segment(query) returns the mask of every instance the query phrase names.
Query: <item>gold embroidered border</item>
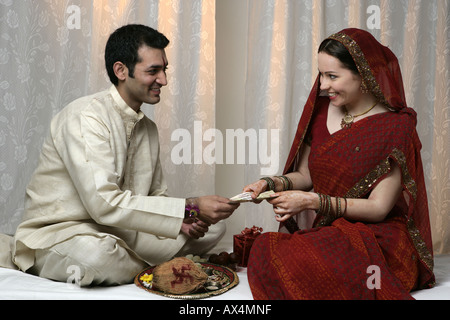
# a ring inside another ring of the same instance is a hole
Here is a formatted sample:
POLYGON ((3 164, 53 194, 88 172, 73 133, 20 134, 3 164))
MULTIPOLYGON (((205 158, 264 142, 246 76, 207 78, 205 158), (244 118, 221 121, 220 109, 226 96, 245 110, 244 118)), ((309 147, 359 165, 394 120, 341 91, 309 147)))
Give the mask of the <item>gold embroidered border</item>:
MULTIPOLYGON (((431 253, 428 249, 421 235, 411 216, 407 222, 407 228, 410 235, 412 241, 418 253, 420 258, 432 272, 434 265, 433 258, 431 253)), ((415 203, 417 200, 417 187, 416 183, 410 174, 406 162, 406 158, 402 151, 394 149, 391 155, 397 162, 402 172, 402 180, 404 185, 408 192, 412 197, 415 203)))
POLYGON ((415 202, 417 198, 417 187, 416 183, 410 174, 406 163, 406 158, 402 151, 400 151, 400 150, 396 148, 392 151, 391 155, 397 162, 402 172, 402 178, 404 185, 407 190, 411 195, 413 198, 415 202))
POLYGON ((347 49, 350 53, 354 60, 359 72, 363 82, 366 87, 376 98, 379 102, 389 107, 389 104, 386 100, 375 78, 364 54, 358 44, 351 37, 346 34, 342 33, 336 33, 328 37, 328 39, 332 39, 341 42, 347 49))
POLYGON ((418 253, 420 258, 431 271, 432 271, 434 267, 434 263, 433 258, 431 253, 428 249, 424 241, 421 236, 419 231, 414 222, 412 218, 409 218, 407 222, 407 228, 410 235, 412 241, 418 253))
POLYGON ((366 194, 377 180, 382 176, 386 174, 390 171, 391 167, 390 166, 389 157, 384 160, 371 171, 362 179, 351 188, 344 197, 351 198, 359 198, 366 194))
MULTIPOLYGON (((390 156, 389 156, 379 164, 362 179, 358 182, 350 189, 348 191, 345 195, 346 198, 360 198, 368 192, 373 185, 377 182, 379 178, 388 173, 391 169, 390 161, 389 160, 390 156)), ((333 220, 331 217, 322 216, 318 222, 316 226, 323 226, 330 225, 333 220)), ((393 153, 398 153, 394 150, 398 149, 394 149, 393 153)))
POLYGON ((363 195, 367 193, 376 181, 382 176, 390 171, 391 169, 390 161, 389 160, 391 157, 396 160, 402 172, 402 181, 406 189, 410 193, 415 201, 417 197, 417 186, 414 180, 410 174, 407 167, 406 163, 406 159, 402 151, 396 148, 394 148, 389 156, 385 159, 363 178, 350 189, 345 196, 348 198, 359 198, 363 195))
MULTIPOLYGON (((359 198, 366 194, 378 179, 391 170, 391 167, 389 159, 392 158, 397 162, 402 172, 402 183, 413 198, 415 202, 417 198, 417 185, 409 172, 406 163, 406 158, 401 150, 394 148, 389 156, 385 159, 370 172, 346 193, 345 197, 350 198, 359 198)), ((434 265, 433 258, 412 218, 407 219, 407 228, 414 246, 419 254, 419 257, 432 272, 434 265)), ((316 226, 326 226, 332 223, 333 219, 322 215, 316 226)))
MULTIPOLYGON (((345 194, 344 198, 360 198, 368 192, 373 185, 377 182, 379 178, 388 173, 391 169, 389 158, 388 156, 362 179, 358 182, 345 194)), ((333 217, 327 216, 321 216, 316 225, 319 226, 324 226, 329 225, 334 221, 333 217)))

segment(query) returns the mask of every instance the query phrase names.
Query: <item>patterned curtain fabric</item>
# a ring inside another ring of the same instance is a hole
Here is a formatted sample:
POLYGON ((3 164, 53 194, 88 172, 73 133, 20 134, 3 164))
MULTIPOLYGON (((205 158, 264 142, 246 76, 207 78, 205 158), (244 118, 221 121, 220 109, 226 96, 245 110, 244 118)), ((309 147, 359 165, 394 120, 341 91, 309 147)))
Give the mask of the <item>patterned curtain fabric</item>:
MULTIPOLYGON (((12 234, 21 220, 25 188, 37 163, 39 153, 52 116, 68 103, 77 98, 109 87, 103 60, 104 47, 109 34, 118 27, 127 23, 142 23, 159 29, 172 41, 167 49, 169 85, 163 90, 161 103, 155 106, 144 106, 143 110, 156 122, 160 131, 162 159, 171 194, 175 196, 187 196, 214 193, 216 167, 198 154, 210 143, 197 135, 216 126, 215 0, 0 0, 0 232, 12 234), (181 166, 172 158, 172 150, 178 144, 182 136, 191 153, 181 166)), ((436 253, 450 252, 450 76, 450 2, 446 0, 304 0, 234 0, 235 10, 246 8, 248 12, 248 27, 241 35, 247 37, 247 59, 245 105, 245 129, 266 130, 270 133, 279 133, 279 142, 267 146, 279 149, 278 175, 283 168, 302 109, 317 73, 317 48, 324 37, 347 27, 358 27, 369 31, 396 54, 400 61, 408 105, 418 112, 418 130, 423 146, 422 152, 428 195, 434 246, 436 253)), ((245 212, 245 226, 258 225, 268 231, 278 229, 270 206, 260 204, 245 212)), ((254 181, 262 175, 261 165, 246 164, 245 181, 254 181)), ((303 215, 305 226, 311 222, 311 216, 303 215)), ((240 190, 230 190, 229 197, 240 190)))

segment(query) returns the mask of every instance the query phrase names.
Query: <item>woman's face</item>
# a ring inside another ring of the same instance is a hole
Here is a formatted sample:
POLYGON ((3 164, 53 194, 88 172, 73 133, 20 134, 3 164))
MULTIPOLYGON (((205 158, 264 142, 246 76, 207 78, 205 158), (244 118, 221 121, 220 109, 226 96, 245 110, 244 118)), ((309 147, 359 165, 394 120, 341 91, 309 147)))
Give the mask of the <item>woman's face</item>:
POLYGON ((345 68, 338 59, 324 52, 320 52, 318 55, 318 67, 320 75, 320 89, 328 94, 331 104, 337 107, 346 106, 349 110, 351 105, 356 105, 362 95, 360 88, 361 86, 361 77, 350 70, 345 68))

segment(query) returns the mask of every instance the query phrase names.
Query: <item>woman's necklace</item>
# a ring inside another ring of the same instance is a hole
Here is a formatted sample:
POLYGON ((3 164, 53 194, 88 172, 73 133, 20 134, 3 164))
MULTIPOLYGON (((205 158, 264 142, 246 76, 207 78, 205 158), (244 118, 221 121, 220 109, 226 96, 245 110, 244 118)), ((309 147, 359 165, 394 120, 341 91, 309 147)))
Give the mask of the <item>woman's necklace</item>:
POLYGON ((375 104, 367 110, 364 112, 360 114, 354 115, 349 114, 346 108, 344 106, 344 116, 342 119, 341 124, 341 128, 349 128, 351 127, 353 123, 355 118, 363 115, 367 113, 373 109, 378 103, 379 102, 375 102, 375 104))

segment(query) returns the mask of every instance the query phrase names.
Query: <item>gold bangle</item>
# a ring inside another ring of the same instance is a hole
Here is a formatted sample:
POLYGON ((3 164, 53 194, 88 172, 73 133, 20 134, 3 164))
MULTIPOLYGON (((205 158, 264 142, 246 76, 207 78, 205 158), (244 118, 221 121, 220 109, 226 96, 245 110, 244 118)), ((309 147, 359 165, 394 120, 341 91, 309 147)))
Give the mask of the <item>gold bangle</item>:
POLYGON ((280 176, 276 176, 281 179, 283 183, 283 191, 290 190, 294 189, 293 188, 293 185, 292 180, 288 177, 284 175, 280 176))
POLYGON ((340 197, 336 197, 335 199, 336 205, 336 212, 335 217, 336 219, 340 217, 341 217, 341 199, 340 197))
POLYGON ((331 212, 332 206, 331 196, 327 195, 326 194, 327 204, 327 214, 325 215, 329 216, 331 212))
POLYGON ((275 191, 275 183, 272 178, 268 177, 263 177, 259 179, 262 180, 263 180, 267 182, 269 190, 275 191))
POLYGON ((317 213, 321 213, 322 209, 322 195, 319 193, 315 193, 318 195, 319 199, 319 206, 317 210, 316 211, 317 213))
POLYGON ((288 190, 288 187, 287 182, 284 178, 283 176, 275 176, 281 181, 283 188, 282 186, 282 191, 284 191, 288 190))
POLYGON ((344 216, 347 210, 347 199, 348 198, 344 197, 345 207, 342 215, 344 216))

